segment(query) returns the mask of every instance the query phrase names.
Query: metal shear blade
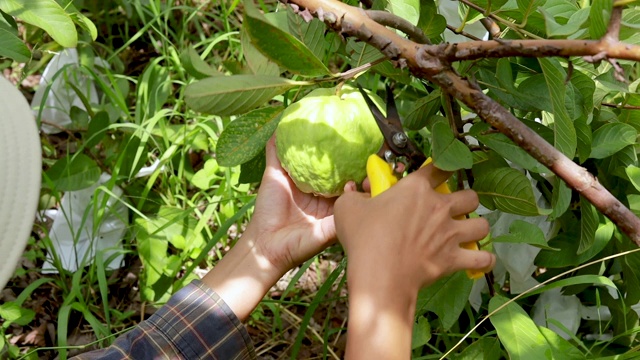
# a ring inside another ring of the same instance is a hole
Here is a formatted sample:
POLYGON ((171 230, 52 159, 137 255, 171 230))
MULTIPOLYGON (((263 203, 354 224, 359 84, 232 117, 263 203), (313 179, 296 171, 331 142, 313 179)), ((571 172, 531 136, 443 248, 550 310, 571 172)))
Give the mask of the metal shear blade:
POLYGON ((383 135, 384 139, 383 143, 377 155, 389 163, 394 164, 394 171, 396 161, 402 161, 410 172, 416 170, 425 162, 426 158, 422 152, 414 142, 405 134, 397 109, 392 91, 390 87, 386 85, 387 101, 387 116, 384 116, 380 110, 359 84, 358 87, 383 135))

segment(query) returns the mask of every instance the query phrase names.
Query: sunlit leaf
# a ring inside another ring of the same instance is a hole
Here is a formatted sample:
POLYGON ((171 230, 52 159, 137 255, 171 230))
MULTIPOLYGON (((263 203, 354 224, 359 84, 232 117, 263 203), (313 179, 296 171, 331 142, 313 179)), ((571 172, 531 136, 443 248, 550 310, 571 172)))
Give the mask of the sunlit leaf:
POLYGON ((216 156, 221 166, 236 166, 244 163, 252 159, 264 149, 265 145, 274 132, 278 124, 283 107, 268 107, 249 112, 231 122, 224 130, 219 139, 216 148, 216 156))
POLYGON ((290 34, 280 29, 267 20, 258 10, 253 3, 253 1, 245 1, 245 18, 246 30, 250 37, 252 43, 260 52, 279 65, 294 73, 311 76, 329 75, 330 71, 326 67, 305 44, 290 34))
POLYGON ((44 29, 54 40, 64 47, 71 48, 76 47, 77 43, 77 33, 74 23, 71 18, 59 4, 54 0, 31 0, 27 1, 11 0, 0 0, 0 9, 6 13, 12 15, 25 22, 44 29))
POLYGON ((543 327, 538 327, 538 329, 543 336, 544 336, 552 350, 554 359, 577 360, 583 360, 586 356, 575 346, 570 342, 566 340, 557 334, 553 331, 547 328, 543 327))
POLYGON ((309 84, 305 82, 300 82, 274 76, 258 75, 234 75, 230 76, 222 76, 204 79, 190 85, 185 89, 185 99, 188 106, 197 111, 220 115, 230 115, 244 113, 256 107, 265 103, 272 98, 294 87, 309 84))
MULTIPOLYGON (((544 336, 541 334, 536 325, 526 312, 515 302, 511 302, 491 317, 490 320, 497 332, 500 340, 509 355, 510 359, 519 360, 532 360, 547 359, 551 354, 551 350, 544 336)), ((508 299, 501 296, 493 296, 489 303, 489 311, 492 312, 501 306, 507 304, 508 299)))

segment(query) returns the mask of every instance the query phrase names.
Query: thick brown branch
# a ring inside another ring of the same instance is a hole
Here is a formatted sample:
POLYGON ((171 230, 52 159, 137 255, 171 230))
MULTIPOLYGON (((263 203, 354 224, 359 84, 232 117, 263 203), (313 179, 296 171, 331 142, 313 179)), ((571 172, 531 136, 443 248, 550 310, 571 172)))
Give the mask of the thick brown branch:
POLYGON ((473 60, 483 58, 498 58, 514 56, 531 57, 546 57, 557 56, 562 57, 581 56, 587 56, 640 61, 640 46, 602 40, 489 40, 491 41, 468 42, 456 44, 437 45, 444 48, 445 58, 450 61, 473 60))
MULTIPOLYGON (((458 75, 451 66, 450 60, 462 60, 454 55, 463 49, 466 56, 488 57, 485 53, 493 52, 495 58, 501 50, 504 56, 535 56, 532 50, 531 42, 513 41, 491 41, 439 46, 421 45, 404 38, 369 18, 359 9, 334 0, 289 0, 314 15, 321 15, 328 26, 345 35, 353 36, 374 46, 391 59, 409 68, 414 75, 431 81, 468 106, 484 120, 506 135, 512 140, 586 198, 602 213, 608 217, 640 247, 640 219, 636 216, 600 184, 594 176, 561 153, 494 100, 485 95, 479 87, 458 75), (472 51, 474 46, 481 46, 485 50, 478 52, 472 51)), ((598 41, 591 42, 567 40, 536 41, 539 56, 563 56, 586 55, 607 51, 607 56, 612 57, 615 49, 617 54, 634 54, 628 59, 640 59, 640 48, 633 47, 620 44, 609 47, 598 41), (552 46, 553 50, 545 50, 549 42, 557 46, 562 41, 566 44, 581 45, 586 53, 563 53, 562 47, 552 46), (599 46, 604 46, 596 50, 591 49, 599 46)))
POLYGON ((366 10, 365 13, 373 20, 383 25, 388 26, 401 31, 408 35, 409 38, 420 44, 430 44, 429 40, 421 29, 415 26, 406 20, 386 11, 376 10, 366 10))

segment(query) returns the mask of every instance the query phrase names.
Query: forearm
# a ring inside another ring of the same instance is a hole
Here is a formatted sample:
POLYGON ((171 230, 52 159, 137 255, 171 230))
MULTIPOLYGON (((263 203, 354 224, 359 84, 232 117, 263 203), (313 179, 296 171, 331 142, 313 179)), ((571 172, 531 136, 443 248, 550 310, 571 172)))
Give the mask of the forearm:
POLYGON ((372 274, 364 279, 349 279, 349 317, 346 359, 350 360, 365 359, 409 359, 411 346, 413 326, 417 296, 417 292, 394 288, 381 283, 380 278, 372 274))
POLYGON ((272 265, 265 257, 260 255, 254 245, 255 243, 253 235, 249 233, 245 233, 242 238, 202 280, 203 283, 215 291, 233 311, 240 320, 244 322, 269 290, 283 274, 272 265))

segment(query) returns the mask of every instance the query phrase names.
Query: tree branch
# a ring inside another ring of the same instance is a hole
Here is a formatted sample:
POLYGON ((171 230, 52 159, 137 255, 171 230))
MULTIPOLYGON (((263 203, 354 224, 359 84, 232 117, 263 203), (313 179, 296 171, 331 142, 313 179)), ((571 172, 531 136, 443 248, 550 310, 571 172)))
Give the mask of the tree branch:
POLYGON ((473 40, 478 41, 482 41, 481 39, 471 34, 464 31, 459 30, 453 26, 448 24, 446 26, 448 30, 449 30, 458 35, 461 35, 473 40))
POLYGON ((501 30, 499 26, 490 18, 481 18, 481 23, 484 27, 489 33, 491 39, 495 39, 500 37, 501 30))
MULTIPOLYGON (((301 10, 322 18, 329 27, 342 34, 355 37, 375 47, 400 66, 407 66, 415 76, 426 79, 440 86, 443 90, 465 104, 484 120, 500 131, 561 178, 572 188, 589 200, 599 211, 609 218, 640 247, 640 219, 636 216, 600 184, 594 176, 561 153, 494 100, 485 95, 479 87, 457 74, 450 64, 452 54, 458 53, 459 49, 464 49, 465 56, 487 57, 487 53, 492 53, 496 58, 502 50, 502 56, 535 56, 531 42, 515 41, 498 41, 476 42, 454 45, 421 45, 404 38, 369 18, 362 10, 334 0, 280 0, 297 4, 301 10), (472 50, 473 46, 481 46, 483 50, 479 52, 472 50)), ((612 57, 634 54, 623 58, 640 59, 640 48, 622 44, 606 46, 604 41, 553 40, 538 40, 536 51, 543 56, 569 56, 558 44, 572 45, 572 55, 586 55, 595 53, 594 47, 612 57), (573 48, 581 44, 579 48, 590 53, 579 53, 573 48)))
POLYGON ((409 38, 420 44, 430 44, 429 40, 421 29, 415 26, 408 21, 387 11, 377 10, 365 10, 365 13, 373 20, 380 24, 394 28, 403 32, 409 36, 409 38))
POLYGON ((549 57, 553 56, 564 57, 578 56, 582 57, 587 56, 598 57, 602 60, 608 58, 640 61, 640 46, 604 40, 504 40, 474 41, 455 44, 432 45, 443 48, 447 61, 473 60, 483 58, 498 58, 514 56, 531 57, 549 57))

